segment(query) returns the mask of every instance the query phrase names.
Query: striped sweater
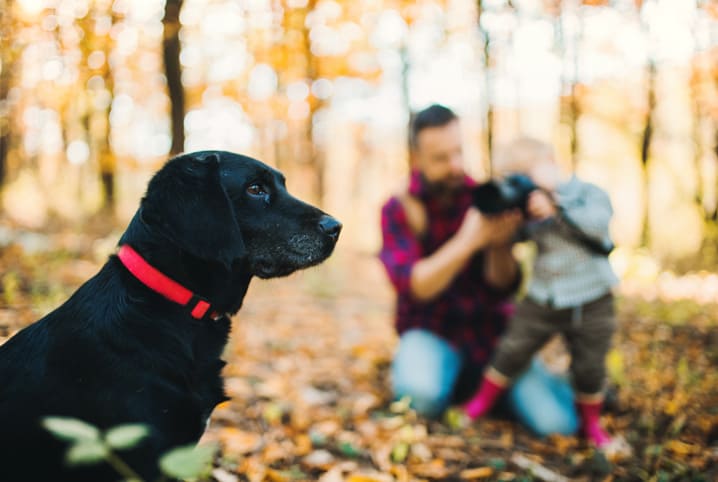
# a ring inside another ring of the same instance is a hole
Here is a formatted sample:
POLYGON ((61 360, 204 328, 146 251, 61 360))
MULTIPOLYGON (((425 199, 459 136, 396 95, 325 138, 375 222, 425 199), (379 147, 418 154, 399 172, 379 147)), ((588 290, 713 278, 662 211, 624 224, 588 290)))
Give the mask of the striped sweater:
POLYGON ((537 303, 557 309, 561 309, 578 306, 594 300, 609 292, 618 280, 611 267, 606 256, 595 252, 576 236, 573 229, 578 229, 587 237, 603 245, 610 244, 609 223, 613 212, 608 195, 597 186, 580 180, 574 176, 568 181, 558 186, 555 195, 560 214, 547 220, 527 224, 522 237, 535 241, 539 250, 534 263, 533 275, 528 287, 527 296, 537 303))

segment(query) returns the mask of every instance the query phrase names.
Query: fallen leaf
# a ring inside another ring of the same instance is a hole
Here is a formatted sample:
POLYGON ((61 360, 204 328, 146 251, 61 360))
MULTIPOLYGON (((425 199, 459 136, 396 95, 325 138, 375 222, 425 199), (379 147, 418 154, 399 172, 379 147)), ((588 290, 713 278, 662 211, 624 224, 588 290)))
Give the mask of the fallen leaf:
POLYGON ((263 443, 262 437, 259 433, 242 431, 232 427, 224 427, 219 430, 218 435, 219 440, 225 452, 231 455, 244 455, 260 449, 263 443))
POLYGON ((576 437, 570 436, 553 435, 549 438, 549 442, 555 447, 557 453, 562 454, 567 454, 570 450, 575 449, 578 444, 578 441, 576 437))
POLYGON ((239 478, 237 475, 230 473, 221 467, 217 467, 212 472, 212 476, 219 482, 239 482, 239 478))
POLYGON ((432 452, 426 444, 422 442, 418 442, 411 445, 411 457, 421 462, 426 462, 430 461, 433 457, 432 452))
POLYGON ((493 475, 494 470, 490 467, 477 467, 479 468, 467 469, 460 472, 459 476, 463 479, 470 479, 468 480, 476 479, 487 478, 493 475))
POLYGON ((554 471, 549 469, 543 465, 521 454, 514 454, 511 458, 511 462, 523 469, 531 472, 533 476, 538 478, 546 482, 569 482, 568 478, 554 471))
POLYGON ((262 414, 265 421, 271 425, 276 425, 280 423, 283 416, 285 412, 283 407, 278 403, 271 403, 267 404, 262 414))
POLYGON ((384 471, 388 471, 392 468, 391 455, 393 448, 390 443, 385 443, 383 444, 375 444, 375 445, 371 452, 372 461, 374 462, 375 466, 384 471))
POLYGON ((389 475, 376 473, 362 474, 353 474, 348 476, 345 480, 347 482, 393 482, 393 478, 389 475))
POLYGON ((439 479, 447 477, 451 474, 451 470, 447 468, 443 460, 439 459, 436 459, 428 463, 418 464, 412 464, 409 468, 412 474, 422 477, 437 478, 439 479))
POLYGON ((409 449, 410 447, 408 443, 404 442, 400 442, 394 446, 391 452, 391 458, 394 463, 403 463, 406 459, 409 453, 409 449))
POLYGON ((356 415, 366 414, 371 410, 379 405, 380 401, 376 395, 369 393, 363 393, 356 398, 353 403, 352 408, 352 412, 356 415))
POLYGON ((310 431, 310 436, 312 436, 311 434, 319 434, 325 437, 331 437, 340 430, 341 426, 337 421, 333 420, 325 420, 325 421, 315 424, 311 427, 310 431))
POLYGON ((286 482, 292 479, 290 475, 285 472, 272 469, 267 469, 266 476, 270 481, 275 482, 286 482))
POLYGON ((320 390, 312 386, 304 387, 300 390, 300 395, 303 402, 309 406, 322 405, 327 405, 335 402, 337 398, 337 394, 334 392, 320 390))
POLYGON ((361 454, 361 450, 352 444, 351 442, 344 441, 339 443, 338 448, 342 454, 348 457, 356 457, 361 454))
POLYGON ((324 470, 328 470, 334 462, 335 460, 334 456, 327 450, 322 449, 320 450, 316 450, 312 452, 308 455, 302 459, 302 464, 310 468, 318 468, 324 470))
POLYGON ((395 465, 390 469, 390 473, 395 477, 396 482, 410 482, 411 478, 406 466, 402 465, 395 465))
POLYGON ((318 480, 318 482, 344 482, 344 473, 348 472, 357 471, 357 464, 352 461, 346 461, 338 464, 322 475, 318 480))
POLYGON ((684 455, 700 453, 701 449, 698 445, 689 444, 678 440, 671 440, 666 442, 664 446, 665 448, 678 455, 684 455))
POLYGON ((262 482, 265 478, 267 468, 258 455, 254 457, 247 457, 238 468, 238 472, 245 474, 250 482, 262 482))
POLYGON ((291 458, 293 454, 293 448, 290 441, 288 444, 286 441, 282 443, 272 442, 266 445, 262 453, 264 462, 270 464, 277 461, 291 458))

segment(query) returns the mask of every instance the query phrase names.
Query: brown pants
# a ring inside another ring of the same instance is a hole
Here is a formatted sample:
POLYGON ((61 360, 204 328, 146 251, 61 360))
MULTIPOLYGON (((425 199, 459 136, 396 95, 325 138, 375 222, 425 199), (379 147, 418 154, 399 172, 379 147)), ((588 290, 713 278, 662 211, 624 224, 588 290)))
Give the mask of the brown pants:
POLYGON ((605 358, 611 344, 611 338, 615 330, 615 315, 613 297, 610 293, 598 299, 575 308, 555 309, 540 305, 527 298, 518 304, 516 313, 510 322, 507 332, 502 338, 498 346, 492 365, 496 370, 509 379, 513 379, 527 367, 533 355, 555 334, 560 333, 564 338, 571 355, 571 370, 574 385, 580 393, 589 394, 599 393, 603 388, 605 377, 605 358))

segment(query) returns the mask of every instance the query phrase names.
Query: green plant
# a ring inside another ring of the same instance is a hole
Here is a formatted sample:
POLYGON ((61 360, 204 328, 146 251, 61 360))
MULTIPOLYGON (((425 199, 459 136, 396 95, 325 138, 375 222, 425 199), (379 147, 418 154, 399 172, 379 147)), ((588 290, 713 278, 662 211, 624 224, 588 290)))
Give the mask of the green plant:
POLYGON ((160 460, 160 469, 167 475, 173 477, 182 479, 195 478, 204 474, 208 471, 214 455, 216 451, 216 447, 212 445, 207 445, 199 446, 190 445, 175 448, 164 454, 160 460))
MULTIPOLYGON (((142 478, 126 463, 115 452, 131 449, 136 446, 149 434, 148 428, 141 424, 127 424, 114 427, 103 432, 96 427, 81 420, 68 417, 44 417, 43 426, 56 437, 71 443, 65 455, 68 465, 79 465, 96 464, 103 461, 111 466, 128 482, 143 482, 142 478)), ((175 448, 162 455, 159 462, 160 468, 166 476, 183 479, 193 479, 201 476, 209 471, 216 447, 212 445, 198 446, 190 445, 175 448)))

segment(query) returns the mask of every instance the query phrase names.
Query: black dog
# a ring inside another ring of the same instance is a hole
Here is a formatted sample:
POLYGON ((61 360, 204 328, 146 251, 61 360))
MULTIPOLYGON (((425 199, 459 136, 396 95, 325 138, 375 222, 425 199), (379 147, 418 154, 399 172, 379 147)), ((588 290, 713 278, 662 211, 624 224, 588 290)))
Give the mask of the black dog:
POLYGON ((288 195, 282 174, 256 160, 227 152, 211 151, 182 155, 171 160, 152 178, 140 207, 119 242, 120 250, 60 308, 23 330, 0 347, 0 482, 33 481, 101 482, 119 480, 119 474, 106 465, 67 468, 63 462, 66 445, 53 438, 39 425, 43 416, 67 416, 82 419, 104 430, 125 423, 144 423, 151 432, 137 448, 119 454, 124 461, 149 482, 159 476, 158 457, 169 449, 198 441, 215 406, 226 399, 220 372, 224 364, 220 357, 230 329, 229 315, 238 312, 252 276, 271 279, 320 263, 332 253, 342 224, 319 210, 288 195))

